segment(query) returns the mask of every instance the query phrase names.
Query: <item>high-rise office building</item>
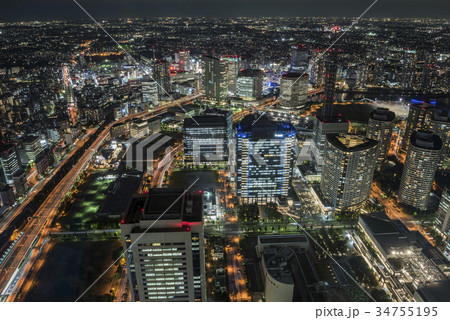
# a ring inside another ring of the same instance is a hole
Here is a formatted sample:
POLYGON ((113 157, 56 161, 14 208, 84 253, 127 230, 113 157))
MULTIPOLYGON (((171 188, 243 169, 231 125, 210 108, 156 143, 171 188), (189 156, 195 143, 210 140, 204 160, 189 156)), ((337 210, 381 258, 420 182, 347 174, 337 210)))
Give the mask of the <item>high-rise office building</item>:
POLYGON ((159 104, 158 95, 158 87, 157 83, 147 76, 145 76, 142 81, 141 83, 142 91, 142 102, 152 104, 150 105, 156 106, 159 104))
POLYGON ((401 76, 401 83, 402 89, 406 90, 410 90, 413 89, 413 86, 415 78, 415 69, 416 51, 412 50, 406 50, 404 54, 403 61, 403 66, 401 76))
POLYGON ((0 183, 0 206, 7 207, 13 205, 15 201, 15 197, 13 189, 10 185, 1 185, 0 183))
POLYGON ((238 72, 237 83, 237 89, 236 96, 245 100, 251 100, 249 101, 261 99, 262 93, 263 83, 263 79, 264 71, 257 69, 246 69, 238 72))
POLYGON ((227 76, 228 80, 228 92, 229 96, 234 96, 236 95, 237 85, 237 80, 238 74, 240 70, 240 64, 241 58, 237 56, 223 56, 219 59, 226 61, 227 65, 228 72, 227 76))
POLYGON ((184 70, 182 71, 189 72, 190 70, 190 62, 191 64, 190 57, 190 51, 180 51, 178 54, 179 71, 180 70, 184 70))
POLYGON ((320 49, 315 49, 311 51, 311 58, 309 67, 310 73, 310 81, 312 85, 316 87, 320 87, 323 85, 324 81, 324 64, 323 53, 320 49))
POLYGON ((296 73, 287 73, 283 74, 280 80, 280 95, 279 99, 280 103, 280 108, 293 110, 302 106, 306 104, 308 96, 308 90, 309 78, 308 74, 296 73))
POLYGON ((264 204, 270 202, 274 202, 279 198, 286 197, 289 191, 292 179, 292 173, 294 160, 295 130, 291 124, 271 121, 265 115, 258 119, 258 115, 247 115, 237 127, 237 194, 241 203, 259 203, 264 204))
POLYGON ((336 133, 336 134, 343 133, 343 134, 348 133, 349 127, 349 122, 338 116, 330 117, 332 118, 323 119, 321 115, 317 115, 314 119, 313 136, 313 142, 311 145, 311 153, 312 157, 315 167, 316 171, 320 173, 324 164, 324 160, 323 157, 326 145, 326 135, 336 133))
POLYGON ((153 61, 152 67, 153 69, 153 78, 158 84, 157 88, 158 92, 158 100, 162 100, 162 97, 166 96, 172 91, 170 75, 170 62, 163 60, 153 61))
POLYGON ((183 130, 184 146, 185 162, 197 164, 209 164, 222 162, 227 163, 229 156, 229 147, 232 137, 232 112, 221 109, 206 109, 201 115, 190 118, 185 118, 184 123, 183 130))
POLYGON ((309 50, 307 50, 301 47, 296 46, 292 46, 291 49, 291 65, 290 70, 295 73, 296 72, 302 73, 307 71, 309 63, 309 50))
POLYGON ((166 189, 150 189, 148 193, 134 196, 121 223, 122 241, 127 252, 125 254, 132 301, 162 302, 181 301, 205 301, 205 267, 202 210, 202 192, 186 192, 182 189, 164 188, 166 189))
POLYGON ((439 163, 439 168, 448 168, 450 165, 450 109, 446 114, 444 110, 438 109, 434 114, 432 120, 432 127, 431 131, 432 131, 441 138, 443 145, 441 153, 441 159, 439 163))
POLYGON ((366 88, 367 83, 368 79, 368 74, 369 70, 368 65, 367 63, 359 63, 356 68, 356 82, 355 84, 357 89, 362 89, 366 88))
POLYGON ((349 123, 343 119, 340 115, 336 116, 333 113, 333 108, 337 67, 334 54, 332 52, 324 61, 325 69, 325 73, 324 77, 325 81, 324 88, 323 103, 319 114, 316 115, 314 121, 312 152, 312 156, 315 167, 318 172, 321 172, 324 163, 323 156, 326 144, 326 134, 332 134, 347 133, 349 128, 349 123))
POLYGON ((15 183, 13 178, 15 174, 22 170, 22 166, 19 154, 17 148, 14 144, 0 144, 0 160, 3 171, 4 177, 7 184, 12 185, 15 183))
POLYGON ((361 207, 369 197, 376 163, 376 157, 378 141, 367 138, 363 136, 347 134, 329 134, 326 136, 327 142, 324 155, 324 165, 322 173, 320 188, 324 198, 334 209, 337 212, 345 210, 352 210, 361 207))
POLYGON ((377 170, 381 170, 380 169, 383 163, 387 158, 390 145, 393 128, 394 125, 395 113, 390 111, 386 108, 378 108, 369 114, 369 118, 367 130, 367 138, 379 141, 378 147, 377 158, 377 170))
POLYGON ((334 59, 335 59, 334 55, 329 55, 325 60, 325 68, 324 85, 323 104, 321 110, 321 114, 323 118, 328 118, 333 116, 333 106, 335 98, 335 89, 337 69, 337 65, 334 59))
POLYGON ((206 56, 202 56, 202 83, 203 93, 206 98, 218 101, 225 101, 228 96, 228 62, 218 59, 214 57, 206 56))
POLYGON ((436 218, 435 225, 438 230, 444 234, 445 238, 445 248, 444 253, 449 260, 450 256, 450 189, 446 188, 443 192, 442 195, 437 213, 436 218))
POLYGON ((42 145, 40 141, 41 139, 37 136, 27 136, 23 141, 23 146, 25 150, 26 155, 28 159, 28 161, 35 161, 37 155, 43 151, 42 145))
POLYGON ((428 102, 415 100, 413 99, 409 110, 408 117, 406 122, 406 126, 401 149, 406 152, 408 149, 410 138, 413 132, 417 130, 431 131, 432 127, 432 118, 435 111, 436 110, 434 102, 428 102))
POLYGON ((374 63, 373 80, 373 84, 377 86, 381 86, 384 84, 385 76, 385 66, 386 62, 385 62, 384 58, 380 57, 378 58, 376 58, 374 63))
POLYGON ((443 191, 442 195, 437 213, 435 225, 437 229, 438 229, 447 236, 450 236, 450 189, 447 188, 443 191))
POLYGON ((416 208, 420 210, 426 210, 428 206, 429 197, 435 175, 440 159, 442 147, 442 142, 438 135, 425 131, 414 131, 411 136, 398 194, 398 198, 400 202, 416 208))

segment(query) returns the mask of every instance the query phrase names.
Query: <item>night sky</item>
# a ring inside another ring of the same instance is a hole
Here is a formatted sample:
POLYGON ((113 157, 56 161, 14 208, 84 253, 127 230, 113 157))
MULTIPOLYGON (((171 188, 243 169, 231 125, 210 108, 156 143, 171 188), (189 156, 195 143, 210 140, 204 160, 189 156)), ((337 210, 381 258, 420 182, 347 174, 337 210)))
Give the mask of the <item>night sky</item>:
MULTIPOLYGON (((180 16, 185 17, 193 16, 218 17, 228 17, 245 16, 250 17, 273 16, 293 17, 312 16, 318 17, 322 16, 357 17, 375 0, 221 0, 78 0, 95 18, 150 17, 180 16)), ((60 20, 77 20, 87 18, 72 0, 0 0, 0 21, 60 20)), ((427 17, 450 18, 450 0, 379 0, 365 17, 427 17)))

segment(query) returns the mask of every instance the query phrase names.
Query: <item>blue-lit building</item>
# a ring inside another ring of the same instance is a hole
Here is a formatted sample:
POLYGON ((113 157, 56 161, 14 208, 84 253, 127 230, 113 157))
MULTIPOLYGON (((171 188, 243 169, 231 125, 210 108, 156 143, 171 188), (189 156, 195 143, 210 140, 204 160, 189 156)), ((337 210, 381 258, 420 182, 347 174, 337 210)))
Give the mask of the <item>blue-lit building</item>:
POLYGON ((264 204, 270 202, 275 202, 277 198, 287 197, 291 186, 294 159, 295 129, 290 123, 282 123, 273 121, 264 116, 259 119, 257 115, 247 115, 237 127, 237 140, 236 144, 237 166, 237 195, 241 203, 255 203, 264 204))

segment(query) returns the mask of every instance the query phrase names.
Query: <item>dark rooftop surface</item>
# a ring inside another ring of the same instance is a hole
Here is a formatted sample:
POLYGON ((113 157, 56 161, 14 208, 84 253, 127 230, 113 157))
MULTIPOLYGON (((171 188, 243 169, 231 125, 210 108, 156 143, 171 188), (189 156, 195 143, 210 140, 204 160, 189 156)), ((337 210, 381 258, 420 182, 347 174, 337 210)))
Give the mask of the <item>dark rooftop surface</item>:
POLYGON ((371 119, 381 121, 393 121, 395 118, 395 113, 391 111, 387 108, 377 108, 377 109, 371 112, 369 116, 371 119))
POLYGON ((134 171, 132 172, 124 173, 111 184, 108 189, 108 195, 103 205, 99 211, 99 216, 119 216, 123 217, 127 209, 128 205, 131 200, 134 193, 137 192, 142 181, 142 173, 138 171, 134 171))
POLYGON ((435 282, 427 284, 417 290, 417 292, 425 302, 450 302, 450 280, 446 280, 448 281, 435 282))
POLYGON ((202 192, 187 192, 182 188, 152 188, 147 194, 135 195, 129 207, 124 219, 123 223, 136 223, 142 220, 175 220, 179 219, 183 221, 192 222, 202 222, 202 192))
POLYGON ((399 234, 399 232, 393 225, 390 220, 386 220, 362 214, 360 217, 366 224, 371 230, 374 235, 385 234, 399 234))
POLYGON ((435 135, 431 132, 423 131, 419 130, 412 133, 411 138, 411 144, 418 148, 429 150, 440 150, 442 147, 442 142, 441 138, 437 135, 435 135))
POLYGON ((226 127, 227 125, 226 119, 224 116, 216 115, 201 115, 199 116, 195 116, 191 118, 189 117, 184 119, 184 127, 194 127, 194 128, 199 126, 202 127, 226 127))

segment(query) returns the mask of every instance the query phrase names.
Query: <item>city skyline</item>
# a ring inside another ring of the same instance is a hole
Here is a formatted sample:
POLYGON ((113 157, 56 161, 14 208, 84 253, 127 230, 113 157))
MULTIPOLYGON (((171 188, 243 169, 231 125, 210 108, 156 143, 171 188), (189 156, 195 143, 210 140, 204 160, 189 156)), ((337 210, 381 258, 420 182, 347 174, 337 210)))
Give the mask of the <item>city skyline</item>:
MULTIPOLYGON (((242 1, 230 0, 225 2, 219 1, 195 0, 187 2, 182 0, 159 0, 155 1, 135 0, 127 1, 125 5, 121 0, 108 1, 104 0, 86 1, 79 0, 78 3, 83 6, 94 16, 100 19, 171 17, 215 17, 219 18, 240 17, 322 17, 353 18, 359 16, 361 12, 375 1, 369 0, 362 1, 358 0, 335 1, 331 0, 282 0, 275 3, 269 0, 246 0, 242 1)), ((53 0, 36 1, 32 0, 19 0, 5 4, 0 13, 0 19, 7 21, 33 21, 72 20, 86 20, 86 17, 82 11, 73 10, 78 7, 73 0, 68 0, 64 2, 53 0)), ((389 0, 389 8, 386 7, 387 1, 381 0, 376 2, 372 9, 367 13, 366 17, 395 18, 430 18, 449 19, 450 5, 446 0, 433 0, 425 2, 418 0, 409 1, 405 0, 389 0)))
MULTIPOLYGON (((434 302, 450 302, 450 228, 449 198, 450 178, 450 25, 447 19, 373 17, 390 14, 397 15, 429 14, 423 3, 413 0, 284 1, 156 1, 18 0, 0 13, 14 21, 14 8, 21 5, 20 18, 34 17, 35 22, 0 22, 0 260, 0 302, 132 302, 434 302), (36 22, 41 19, 71 16, 70 21, 36 22), (212 17, 237 14, 255 17, 212 17), (325 17, 331 13, 354 18, 325 17), (199 15, 203 17, 172 17, 176 15, 199 15), (120 15, 137 18, 115 19, 120 15), (302 18, 297 15, 321 15, 302 18), (292 18, 276 17, 297 14, 292 18)), ((447 14, 448 4, 437 0, 426 3, 436 16, 447 14)), ((414 313, 424 311, 420 305, 414 305, 414 313)))

